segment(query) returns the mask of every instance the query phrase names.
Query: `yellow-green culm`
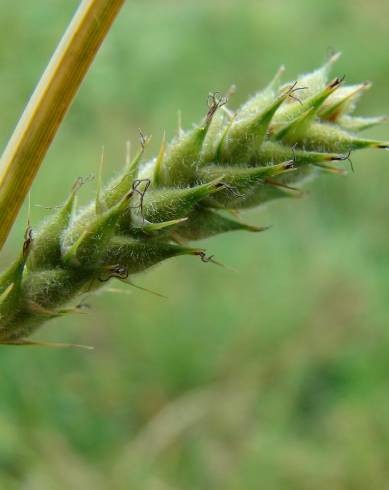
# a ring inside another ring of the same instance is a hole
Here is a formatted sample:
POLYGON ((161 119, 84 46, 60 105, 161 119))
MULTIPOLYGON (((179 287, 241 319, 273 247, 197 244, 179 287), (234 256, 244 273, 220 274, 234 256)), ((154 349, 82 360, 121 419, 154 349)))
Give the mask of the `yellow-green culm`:
POLYGON ((133 276, 169 258, 181 255, 194 255, 205 261, 211 260, 202 249, 191 247, 188 242, 235 230, 260 231, 265 230, 238 221, 236 211, 259 206, 274 199, 299 197, 302 192, 295 186, 304 180, 324 172, 344 173, 344 162, 354 150, 366 148, 388 148, 389 143, 361 138, 356 133, 384 121, 383 117, 361 117, 352 115, 358 98, 369 87, 368 83, 346 85, 342 78, 329 78, 329 70, 339 55, 334 55, 318 70, 301 76, 296 81, 281 85, 281 68, 268 86, 234 112, 227 107, 227 98, 217 93, 209 95, 207 113, 201 122, 186 132, 179 128, 176 137, 168 144, 163 141, 157 158, 143 162, 143 150, 147 141, 143 136, 139 151, 120 174, 103 190, 98 189, 96 200, 84 209, 75 210, 75 198, 82 182, 77 181, 64 205, 35 232, 28 228, 20 256, 0 278, 0 344, 29 344, 27 337, 46 321, 75 310, 68 306, 78 295, 96 290, 114 279, 130 283, 133 276))

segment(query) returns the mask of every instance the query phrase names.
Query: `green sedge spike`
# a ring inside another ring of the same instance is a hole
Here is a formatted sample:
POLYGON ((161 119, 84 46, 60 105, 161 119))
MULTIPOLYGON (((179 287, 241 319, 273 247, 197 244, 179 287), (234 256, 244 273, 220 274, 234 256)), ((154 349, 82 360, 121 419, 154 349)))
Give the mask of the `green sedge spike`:
POLYGON ((243 117, 238 113, 235 119, 227 130, 221 145, 220 156, 222 161, 227 163, 233 161, 248 162, 257 148, 261 146, 271 121, 277 110, 290 94, 291 90, 287 90, 283 95, 278 97, 263 110, 248 117, 243 117), (242 138, 242 134, 245 134, 245 138, 242 138))
POLYGON ((310 73, 305 74, 299 77, 298 78, 300 86, 305 88, 300 93, 299 98, 303 100, 317 93, 323 89, 328 80, 331 71, 333 66, 338 60, 342 54, 340 52, 336 52, 331 55, 323 65, 316 70, 310 73))
POLYGON ((216 194, 207 199, 208 203, 213 203, 215 207, 230 208, 235 208, 239 209, 244 201, 241 198, 249 193, 251 189, 256 189, 259 193, 258 184, 264 183, 271 177, 284 174, 295 170, 292 160, 280 164, 249 168, 233 166, 219 166, 215 165, 202 168, 199 173, 202 180, 215 179, 223 180, 224 187, 216 194))
POLYGON ((325 152, 333 152, 344 153, 353 150, 369 148, 388 149, 389 147, 389 142, 385 142, 376 140, 357 137, 333 124, 315 121, 310 124, 303 133, 296 140, 298 147, 302 147, 311 150, 318 148, 325 152))
POLYGON ((222 176, 218 176, 209 182, 199 185, 182 189, 164 189, 147 192, 144 198, 143 208, 138 207, 138 213, 142 213, 146 220, 156 223, 176 219, 185 218, 192 210, 196 204, 210 195, 223 189, 222 176))
MULTIPOLYGON (((275 178, 268 178, 263 182, 254 187, 249 189, 249 191, 242 195, 236 196, 233 202, 235 209, 246 209, 260 206, 274 200, 284 198, 299 198, 303 197, 305 193, 299 189, 283 182, 274 177, 275 178)), ((218 207, 215 203, 214 207, 218 207)))
POLYGON ((304 135, 306 129, 314 119, 316 112, 315 108, 311 107, 297 117, 289 123, 288 123, 281 129, 274 133, 273 139, 277 141, 281 141, 285 143, 289 143, 291 141, 296 140, 299 136, 304 135))
POLYGON ((26 268, 26 263, 30 254, 33 240, 31 228, 28 225, 25 235, 22 251, 18 258, 0 277, 0 339, 4 336, 8 335, 8 331, 7 326, 11 323, 15 322, 24 310, 26 302, 26 298, 23 292, 23 279, 26 268))
POLYGON ((182 255, 201 255, 202 251, 201 249, 192 248, 169 242, 165 240, 155 239, 142 240, 123 237, 115 237, 112 242, 104 257, 104 265, 100 271, 99 281, 105 281, 113 277, 117 277, 126 279, 130 275, 139 273, 167 259, 182 255))
POLYGON ((219 155, 221 146, 227 131, 234 119, 234 115, 229 115, 223 111, 217 111, 214 116, 210 124, 201 149, 200 158, 200 165, 203 165, 213 161, 215 159, 215 155, 219 155))
POLYGON ((28 260, 28 266, 35 270, 48 268, 48 266, 55 267, 62 261, 61 240, 61 234, 69 227, 73 213, 75 205, 76 194, 84 182, 79 177, 73 186, 70 196, 62 207, 42 226, 41 231, 34 240, 34 246, 31 254, 28 260))
POLYGON ((386 116, 370 117, 359 117, 355 116, 343 115, 337 119, 337 124, 342 128, 350 131, 357 132, 388 122, 388 118, 386 116))
POLYGON ((164 131, 159 153, 155 161, 154 168, 154 179, 153 179, 156 186, 160 186, 161 184, 161 168, 164 160, 166 148, 166 134, 164 131))
POLYGON ((64 240, 64 251, 63 262, 68 265, 86 268, 94 268, 96 263, 99 263, 101 257, 105 249, 115 232, 115 228, 118 221, 128 210, 128 204, 132 193, 128 193, 119 203, 104 213, 98 215, 72 244, 70 240, 78 234, 73 230, 69 235, 70 243, 64 240))
POLYGON ((275 116, 274 121, 275 126, 277 123, 284 124, 294 120, 306 112, 311 112, 313 115, 317 113, 325 102, 340 86, 343 80, 344 79, 336 78, 331 82, 324 86, 322 90, 303 100, 300 99, 300 95, 305 89, 305 87, 299 87, 296 81, 289 90, 291 93, 299 91, 299 95, 293 96, 292 99, 295 102, 282 106, 275 116))
POLYGON ((149 223, 146 225, 142 226, 142 231, 147 234, 152 234, 159 231, 172 227, 184 222, 189 218, 185 217, 181 218, 163 222, 153 223, 149 223))
POLYGON ((359 137, 354 133, 385 121, 382 117, 351 116, 359 99, 368 87, 367 83, 344 86, 341 78, 329 79, 331 68, 339 55, 335 54, 318 70, 281 86, 282 67, 264 90, 260 91, 234 112, 227 105, 227 97, 218 92, 209 94, 207 111, 203 120, 188 131, 182 131, 180 122, 177 136, 168 144, 163 136, 158 156, 147 161, 143 158, 148 140, 141 132, 140 148, 132 160, 128 150, 125 168, 103 189, 99 173, 96 200, 84 208, 75 212, 75 199, 82 181, 77 182, 66 202, 33 233, 28 229, 21 255, 0 277, 0 343, 10 345, 31 345, 43 343, 26 340, 40 325, 56 317, 83 311, 81 305, 73 307, 79 295, 89 295, 115 279, 135 287, 132 277, 168 259, 180 256, 195 256, 206 262, 220 263, 200 248, 192 248, 188 242, 232 231, 260 232, 268 228, 243 223, 234 217, 238 210, 257 206, 279 198, 300 198, 305 194, 298 186, 306 179, 324 173, 344 174, 342 161, 348 159, 350 151, 365 148, 389 148, 389 143, 359 137))
POLYGON ((240 222, 213 210, 204 207, 200 207, 193 212, 192 215, 175 230, 175 237, 181 240, 200 240, 223 233, 234 231, 241 231, 260 232, 265 231, 270 228, 266 226, 259 227, 240 222))
POLYGON ((268 162, 275 164, 289 159, 293 160, 295 170, 275 177, 276 182, 290 185, 296 183, 300 183, 316 174, 315 168, 320 167, 324 164, 330 164, 330 162, 339 162, 344 160, 349 155, 345 154, 322 152, 317 152, 298 149, 295 145, 291 146, 273 141, 266 141, 256 153, 255 160, 256 165, 264 165, 268 162))
MULTIPOLYGON (((165 186, 177 185, 181 185, 188 182, 193 182, 195 175, 195 168, 194 163, 197 162, 209 125, 200 125, 172 142, 166 150, 163 160, 159 162, 158 177, 159 185, 165 186)), ((149 176, 146 174, 142 174, 143 179, 149 176)), ((153 165, 153 174, 155 173, 153 165)), ((151 179, 154 176, 150 175, 151 179)))
POLYGON ((270 164, 276 164, 291 160, 293 160, 295 166, 298 167, 306 166, 308 164, 312 164, 324 162, 331 162, 343 159, 341 153, 329 152, 309 151, 296 148, 296 145, 291 146, 269 140, 263 143, 256 151, 255 156, 252 161, 254 166, 262 166, 270 164))
POLYGON ((147 144, 150 142, 150 137, 146 137, 140 132, 141 143, 139 149, 132 160, 131 160, 129 152, 129 143, 127 146, 127 159, 125 169, 123 174, 113 180, 107 187, 103 194, 102 199, 104 202, 106 207, 109 208, 118 203, 124 195, 131 191, 134 181, 139 170, 140 163, 147 144))
POLYGON ((361 96, 363 91, 369 90, 371 86, 371 82, 365 82, 360 84, 341 87, 325 101, 319 113, 321 119, 336 122, 342 115, 349 114, 355 109, 358 100, 361 96))

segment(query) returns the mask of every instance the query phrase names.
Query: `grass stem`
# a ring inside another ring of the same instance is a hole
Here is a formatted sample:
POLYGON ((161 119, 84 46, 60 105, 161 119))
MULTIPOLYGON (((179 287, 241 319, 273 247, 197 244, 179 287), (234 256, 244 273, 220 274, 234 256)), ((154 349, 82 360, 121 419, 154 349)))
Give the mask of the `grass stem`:
POLYGON ((80 5, 37 86, 14 131, 0 160, 0 250, 6 240, 12 226, 45 156, 67 111, 71 104, 98 50, 125 0, 83 0, 80 5))

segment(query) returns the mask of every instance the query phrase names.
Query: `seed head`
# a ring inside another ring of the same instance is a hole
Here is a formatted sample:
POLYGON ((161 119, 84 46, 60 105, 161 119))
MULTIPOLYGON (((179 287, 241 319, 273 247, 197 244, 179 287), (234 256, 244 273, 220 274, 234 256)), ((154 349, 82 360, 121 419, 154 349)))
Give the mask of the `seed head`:
POLYGON ((262 232, 269 227, 248 225, 236 218, 237 210, 258 206, 275 199, 303 197, 304 193, 297 186, 307 179, 322 173, 345 174, 343 161, 349 159, 351 151, 367 148, 389 149, 389 143, 360 137, 357 132, 385 121, 383 117, 363 117, 353 115, 359 98, 370 87, 370 83, 346 85, 343 77, 330 78, 330 70, 340 54, 335 54, 320 68, 280 87, 282 67, 267 86, 234 112, 227 107, 228 97, 216 92, 209 95, 203 119, 188 132, 179 128, 178 135, 168 144, 164 135, 157 158, 144 161, 144 152, 148 140, 141 131, 140 146, 134 158, 127 161, 122 173, 103 189, 99 177, 97 197, 93 203, 75 214, 75 196, 82 182, 78 180, 65 203, 33 235, 29 228, 19 257, 0 278, 0 343, 28 344, 27 338, 37 327, 49 319, 81 309, 63 307, 79 294, 92 292, 114 279, 133 285, 131 277, 167 259, 182 255, 198 256, 203 262, 220 263, 202 249, 190 247, 187 242, 231 231, 262 232))

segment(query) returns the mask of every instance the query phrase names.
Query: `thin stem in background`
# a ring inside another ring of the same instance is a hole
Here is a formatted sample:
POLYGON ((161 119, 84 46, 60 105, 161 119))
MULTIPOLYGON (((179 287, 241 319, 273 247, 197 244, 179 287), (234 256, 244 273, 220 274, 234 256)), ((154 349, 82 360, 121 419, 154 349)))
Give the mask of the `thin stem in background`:
POLYGON ((34 92, 9 141, 0 161, 0 250, 5 242, 12 226, 54 137, 98 50, 125 0, 83 0, 80 5, 34 92))

